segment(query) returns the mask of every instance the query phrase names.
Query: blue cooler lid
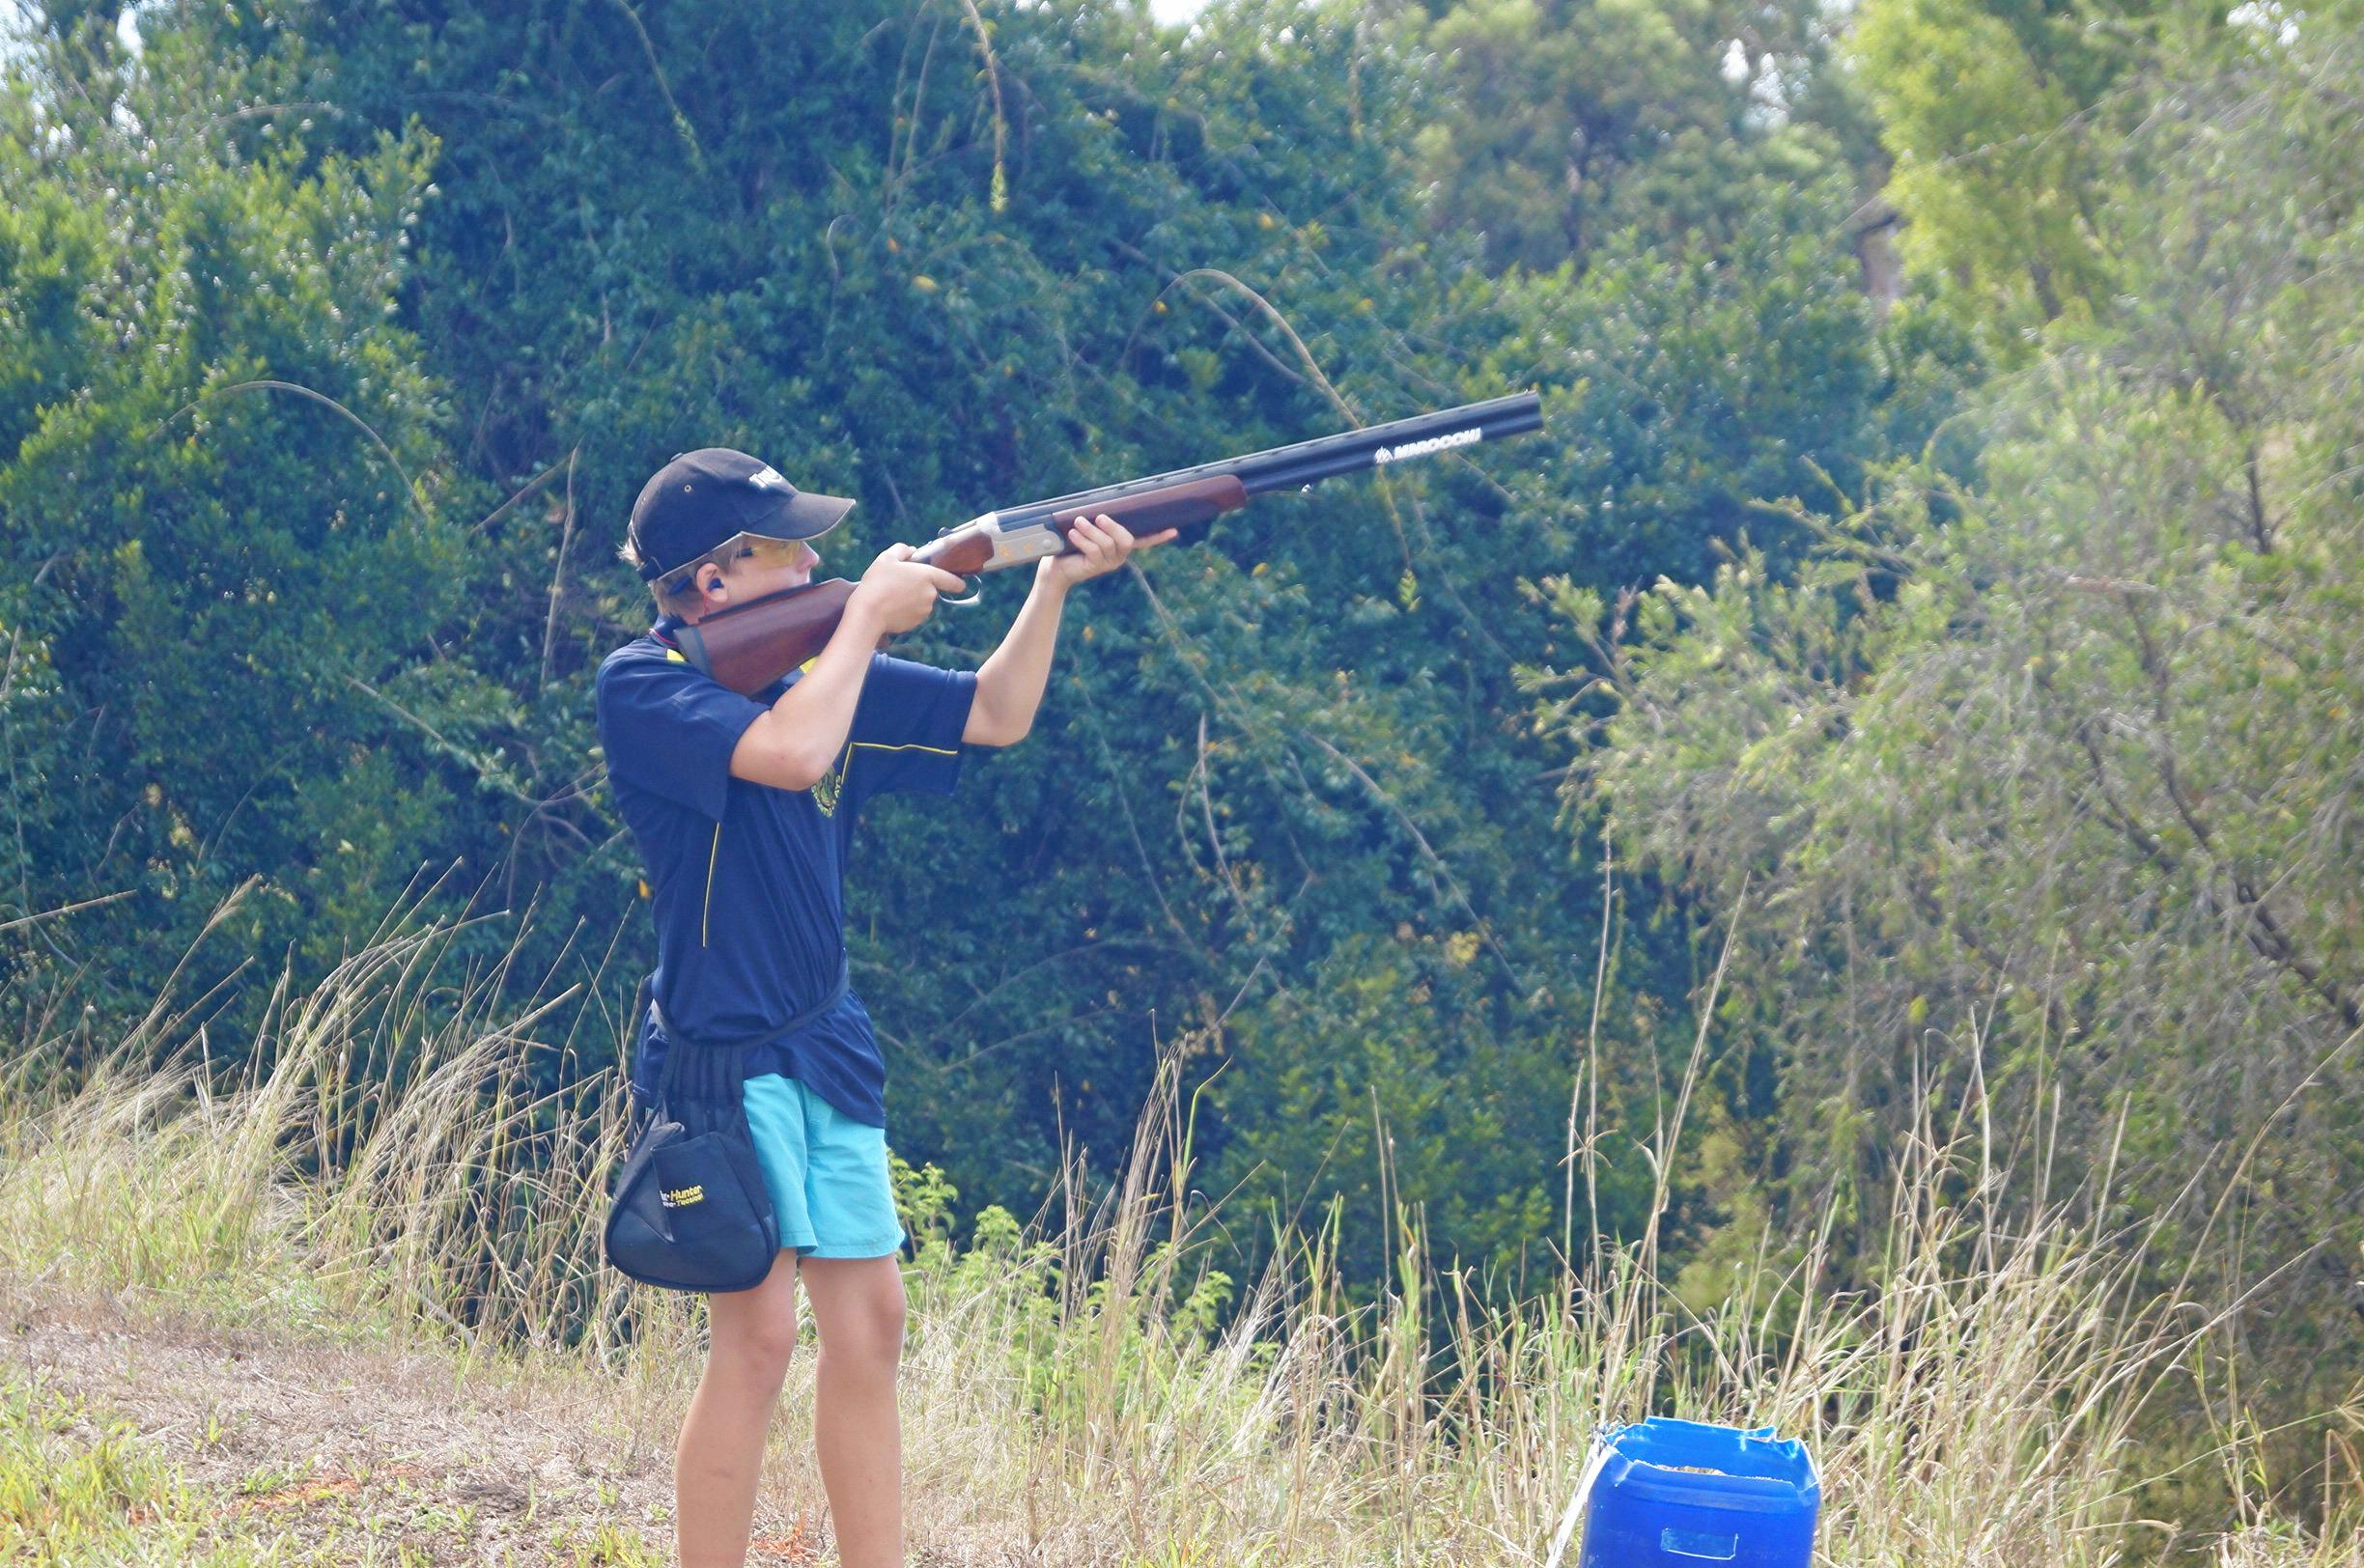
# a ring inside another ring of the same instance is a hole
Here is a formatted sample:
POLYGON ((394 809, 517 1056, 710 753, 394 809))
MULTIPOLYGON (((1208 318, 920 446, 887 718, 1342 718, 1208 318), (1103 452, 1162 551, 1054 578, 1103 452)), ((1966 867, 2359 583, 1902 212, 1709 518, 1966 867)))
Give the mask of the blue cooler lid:
POLYGON ((1622 1495, 1675 1504, 1700 1505, 1749 1512, 1785 1513, 1818 1510, 1820 1484, 1813 1460, 1800 1440, 1777 1440, 1771 1427, 1744 1430, 1661 1416, 1607 1430, 1597 1439, 1585 1493, 1603 1485, 1622 1495))

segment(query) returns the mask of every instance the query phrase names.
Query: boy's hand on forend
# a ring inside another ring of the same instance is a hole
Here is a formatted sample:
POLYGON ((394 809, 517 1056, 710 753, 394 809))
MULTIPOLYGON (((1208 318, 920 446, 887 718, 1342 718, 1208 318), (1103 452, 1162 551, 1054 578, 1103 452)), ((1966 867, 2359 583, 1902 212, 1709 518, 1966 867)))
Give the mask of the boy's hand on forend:
POLYGON ((1135 552, 1172 541, 1179 530, 1170 528, 1138 541, 1124 525, 1105 514, 1095 518, 1079 518, 1067 534, 1074 550, 1046 558, 1038 570, 1042 579, 1060 589, 1114 572, 1135 552))
POLYGON ((925 621, 933 611, 941 593, 961 591, 965 586, 961 578, 952 573, 913 560, 914 547, 898 543, 882 551, 865 571, 848 604, 849 611, 858 603, 877 617, 880 631, 890 634, 911 630, 925 621))

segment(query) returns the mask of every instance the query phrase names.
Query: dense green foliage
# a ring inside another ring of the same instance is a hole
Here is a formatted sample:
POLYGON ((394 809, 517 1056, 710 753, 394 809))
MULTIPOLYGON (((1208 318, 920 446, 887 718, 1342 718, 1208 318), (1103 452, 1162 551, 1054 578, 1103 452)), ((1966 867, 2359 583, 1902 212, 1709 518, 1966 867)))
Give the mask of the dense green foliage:
POLYGON ((45 96, 20 91, 7 99, 0 273, 11 351, 0 375, 0 491, 9 565, 0 586, 11 643, 6 684, 12 831, 3 851, 11 913, 25 916, 87 898, 130 895, 98 910, 33 928, 25 962, 96 968, 85 994, 109 1009, 144 1005, 225 896, 251 876, 266 879, 224 938, 269 955, 293 944, 324 959, 371 929, 424 859, 461 849, 438 830, 451 795, 404 708, 435 681, 429 637, 466 591, 466 537, 454 522, 438 397, 394 302, 433 146, 417 133, 372 138, 351 156, 323 156, 268 139, 241 154, 230 110, 285 72, 222 69, 199 40, 162 33, 141 71, 84 53, 45 96), (91 101, 114 106, 98 126, 66 117, 91 101))
MULTIPOLYGON (((2107 1197, 2129 1227, 2156 1227, 2163 1278, 2215 1273, 2224 1300, 2255 1289, 2240 1339, 2296 1407, 2324 1410, 2352 1395, 2364 1295, 2364 1120, 2357 1115, 2364 991, 2358 833, 2364 667, 2358 645, 2364 279, 2363 67, 2352 33, 2179 37, 2149 69, 2206 73, 2154 109, 2121 155, 2151 174, 2065 247, 2108 260, 2117 294, 2088 321, 2056 322, 2039 361, 1975 400, 1982 450, 1975 486, 1901 465, 1823 528, 1807 561, 1785 574, 1752 551, 1703 584, 1663 583, 1622 611, 1631 638, 1595 644, 1613 704, 1584 716, 1586 798, 1606 801, 1629 854, 1731 909, 1748 899, 1726 1023, 1768 1071, 1750 1169, 1782 1177, 1738 1198, 1822 1217, 1843 1238, 1882 1225, 1898 1147, 1928 1098, 1969 1103, 2001 1139, 2043 1129, 2039 1183, 2107 1197)), ((1602 625, 1598 599, 1570 583, 1559 598, 1580 627, 1602 625)), ((1721 1240, 1745 1254, 1763 1227, 1748 1223, 1721 1240)))
MULTIPOLYGON (((996 505, 1534 384, 1546 393, 1548 437, 1258 506, 1077 599, 1036 734, 971 768, 954 809, 883 802, 856 872, 853 965, 886 1046, 898 1149, 943 1164, 971 1199, 1027 1205, 1074 1145, 1112 1160, 1165 1049, 1189 1056, 1205 1189, 1283 1217, 1339 1202, 1347 1274, 1379 1289, 1398 1224, 1504 1283, 1600 1229, 1630 1236, 1670 1183, 1668 1255, 1703 1290, 1719 1258, 1866 1236, 1929 1085, 1968 1083, 2012 1161, 2039 1127, 2055 1190, 2098 1184, 2226 1292, 2277 1281, 2242 1351, 2306 1411, 2353 1389, 2358 1235, 2321 1219, 2364 1206, 2364 1133, 2348 1060, 2364 985, 2355 887, 2357 338, 2356 14, 1868 0, 1847 35, 1804 1, 1476 0, 1413 7, 1233 0, 1183 31, 1116 4, 782 6, 192 0, 139 9, 132 50, 108 8, 48 7, 7 63, 0 210, 0 742, 7 982, 29 1020, 134 1018, 192 948, 181 994, 258 1020, 245 959, 328 964, 407 894, 499 912, 459 955, 502 953, 530 910, 519 994, 578 986, 593 1068, 654 945, 591 726, 589 672, 650 610, 612 550, 638 483, 673 451, 728 443, 860 505, 824 552, 832 573, 996 505), (1660 1174, 1633 1150, 1668 1111, 1725 929, 1737 931, 1685 1161, 1660 1174), (1893 308, 1873 244, 1892 209, 1914 282, 1893 308), (1563 1158, 1581 1122, 1605 1162, 1588 1194, 1563 1158)), ((976 664, 1023 591, 1007 576, 905 641, 914 658, 976 664)))

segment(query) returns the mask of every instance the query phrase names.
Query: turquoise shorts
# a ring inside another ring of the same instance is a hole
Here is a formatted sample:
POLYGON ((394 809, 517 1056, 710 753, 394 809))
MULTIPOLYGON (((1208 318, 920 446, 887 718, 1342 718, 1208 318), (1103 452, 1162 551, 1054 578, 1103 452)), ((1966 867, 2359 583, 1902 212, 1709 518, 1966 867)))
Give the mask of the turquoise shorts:
POLYGON ((884 1129, 850 1119, 798 1079, 769 1073, 745 1080, 744 1103, 765 1181, 777 1218, 781 1248, 817 1258, 869 1258, 896 1253, 906 1239, 893 1201, 884 1129))

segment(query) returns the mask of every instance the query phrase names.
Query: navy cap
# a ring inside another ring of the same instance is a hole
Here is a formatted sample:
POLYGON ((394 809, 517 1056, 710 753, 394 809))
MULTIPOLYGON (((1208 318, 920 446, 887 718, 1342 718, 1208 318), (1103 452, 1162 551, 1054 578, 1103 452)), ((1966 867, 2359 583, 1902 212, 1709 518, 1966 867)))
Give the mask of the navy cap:
POLYGON ((769 465, 734 449, 707 448, 676 456, 646 483, 633 509, 629 535, 642 580, 653 580, 744 533, 787 540, 809 539, 828 532, 857 504, 853 500, 800 491, 769 465))

